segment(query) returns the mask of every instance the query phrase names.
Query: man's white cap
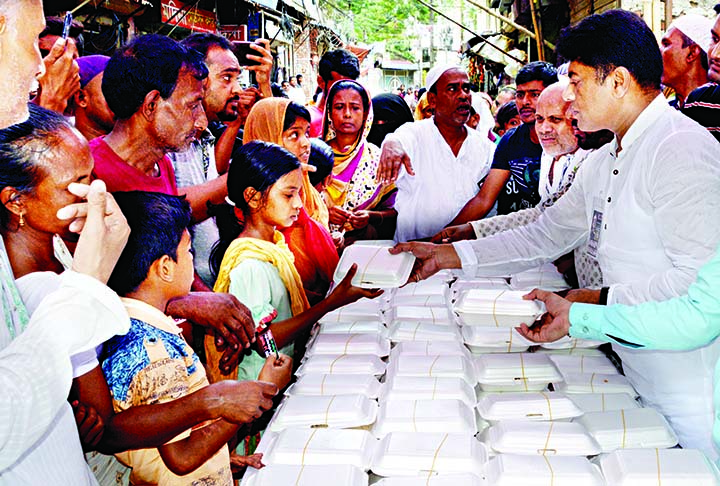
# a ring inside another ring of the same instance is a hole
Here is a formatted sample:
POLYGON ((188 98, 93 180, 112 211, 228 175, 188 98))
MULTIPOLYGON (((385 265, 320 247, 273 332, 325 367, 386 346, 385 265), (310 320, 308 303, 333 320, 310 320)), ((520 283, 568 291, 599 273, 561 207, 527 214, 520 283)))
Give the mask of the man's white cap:
POLYGON ((445 72, 454 69, 458 69, 464 71, 463 67, 456 65, 448 64, 446 65, 439 65, 432 68, 428 71, 426 78, 426 82, 425 86, 427 91, 431 89, 445 72))
POLYGON ((707 54, 711 41, 711 30, 714 22, 710 19, 698 14, 686 14, 674 20, 667 31, 674 27, 701 47, 707 54))

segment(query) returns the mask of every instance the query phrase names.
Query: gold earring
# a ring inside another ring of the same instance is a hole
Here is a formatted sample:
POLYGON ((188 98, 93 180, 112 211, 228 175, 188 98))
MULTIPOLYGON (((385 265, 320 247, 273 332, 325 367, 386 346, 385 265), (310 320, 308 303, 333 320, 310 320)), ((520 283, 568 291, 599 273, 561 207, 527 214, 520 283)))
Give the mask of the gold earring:
POLYGON ((20 213, 19 218, 19 227, 23 227, 25 224, 24 217, 24 213, 20 213))

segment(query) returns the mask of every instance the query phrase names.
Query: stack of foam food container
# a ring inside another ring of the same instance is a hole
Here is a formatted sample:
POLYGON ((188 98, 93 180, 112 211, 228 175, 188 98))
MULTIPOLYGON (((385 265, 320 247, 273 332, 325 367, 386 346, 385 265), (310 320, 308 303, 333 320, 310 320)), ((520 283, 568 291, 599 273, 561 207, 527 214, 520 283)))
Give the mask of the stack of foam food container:
POLYGON ((539 288, 551 291, 558 291, 568 289, 569 287, 563 276, 557 270, 555 266, 551 263, 546 263, 536 268, 515 274, 510 277, 510 285, 513 290, 531 290, 535 288, 539 288))
MULTIPOLYGON (((634 389, 592 342, 568 339, 538 347, 513 330, 522 322, 531 322, 544 311, 540 304, 521 299, 527 289, 513 291, 505 278, 455 278, 447 274, 398 288, 408 277, 397 274, 399 266, 385 262, 391 276, 368 270, 359 282, 366 287, 392 287, 380 299, 359 301, 329 314, 315 326, 305 358, 259 445, 266 468, 247 471, 242 484, 253 486, 278 485, 480 486, 551 485, 556 486, 673 484, 720 485, 715 467, 697 450, 668 449, 678 442, 664 418, 654 410, 640 407, 634 389)), ((372 242, 358 268, 366 268, 383 243, 372 242)))

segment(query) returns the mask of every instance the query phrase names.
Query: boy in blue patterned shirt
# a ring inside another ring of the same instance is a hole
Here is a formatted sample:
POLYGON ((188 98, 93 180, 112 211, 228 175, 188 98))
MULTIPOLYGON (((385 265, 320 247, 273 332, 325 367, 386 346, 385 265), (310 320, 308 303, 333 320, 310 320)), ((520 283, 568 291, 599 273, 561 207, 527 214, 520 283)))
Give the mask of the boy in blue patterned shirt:
MULTIPOLYGON (((189 293, 194 275, 190 238, 187 227, 190 222, 190 206, 184 198, 149 192, 115 193, 116 199, 127 219, 132 231, 126 247, 108 283, 122 298, 131 319, 131 329, 125 336, 117 336, 104 345, 102 368, 110 389, 116 413, 137 406, 169 402, 208 386, 205 371, 197 356, 184 339, 176 322, 164 313, 168 300, 189 293)), ((233 485, 227 443, 237 432, 240 426, 223 418, 196 425, 158 448, 133 450, 116 454, 119 460, 132 468, 131 484, 188 485, 194 484, 233 485)), ((261 384, 267 388, 259 408, 265 411, 272 406, 272 396, 278 391, 274 385, 261 384)))

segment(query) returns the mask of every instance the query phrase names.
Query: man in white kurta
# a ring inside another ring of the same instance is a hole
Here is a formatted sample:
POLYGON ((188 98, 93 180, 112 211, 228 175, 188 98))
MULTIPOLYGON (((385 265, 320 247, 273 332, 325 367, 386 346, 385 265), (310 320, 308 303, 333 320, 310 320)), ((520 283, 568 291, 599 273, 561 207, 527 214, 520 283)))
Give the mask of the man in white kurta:
POLYGON ((459 68, 449 67, 432 70, 428 75, 428 91, 436 104, 436 114, 432 118, 404 125, 387 137, 383 147, 392 141, 399 142, 412 163, 415 175, 410 175, 403 169, 396 183, 398 190, 395 205, 398 215, 395 241, 406 241, 433 236, 450 222, 470 199, 478 193, 480 183, 490 170, 495 145, 475 130, 465 128, 470 112, 470 89, 450 86, 457 83, 446 83, 448 76, 454 73, 468 83, 466 73, 459 68), (453 140, 447 133, 446 126, 466 136, 453 140), (458 91, 446 92, 447 86, 458 91))
MULTIPOLYGON (((580 169, 571 189, 532 224, 480 240, 455 243, 452 247, 404 246, 422 260, 418 278, 423 277, 438 268, 458 266, 485 275, 521 271, 554 259, 586 240, 596 253, 602 271, 607 303, 635 304, 640 302, 665 300, 685 293, 701 265, 711 258, 720 241, 720 157, 715 140, 698 124, 669 107, 652 79, 651 88, 640 86, 625 68, 615 68, 600 81, 595 70, 579 61, 572 61, 570 68, 571 85, 566 94, 578 112, 579 128, 583 130, 612 129, 617 138, 591 155, 580 169), (601 111, 598 104, 609 105, 601 111)), ((634 350, 613 346, 623 361, 624 371, 646 405, 656 408, 670 421, 683 447, 701 449, 713 460, 718 457, 711 440, 713 417, 712 389, 713 365, 720 355, 720 342, 693 351, 681 352, 634 350)), ((615 33, 622 40, 625 32, 637 32, 648 28, 641 20, 628 12, 613 11, 590 18, 614 29, 625 29, 615 33)), ((658 53, 650 52, 648 57, 658 55, 657 66, 652 65, 658 86, 662 66, 658 53)), ((647 49, 657 48, 651 33, 642 33, 647 49)))

